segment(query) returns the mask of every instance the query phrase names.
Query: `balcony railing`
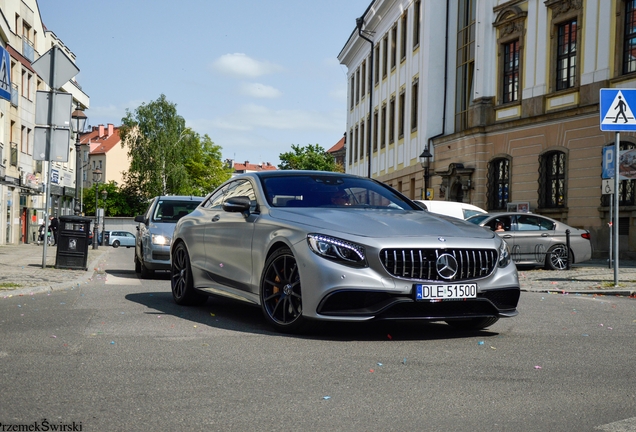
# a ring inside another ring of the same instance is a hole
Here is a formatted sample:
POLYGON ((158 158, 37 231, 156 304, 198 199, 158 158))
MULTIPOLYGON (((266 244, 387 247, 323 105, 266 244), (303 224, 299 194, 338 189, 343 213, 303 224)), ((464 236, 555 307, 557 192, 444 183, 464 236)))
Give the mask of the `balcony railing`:
POLYGON ((25 37, 23 35, 22 39, 23 43, 22 52, 23 56, 31 62, 35 61, 34 60, 35 52, 34 47, 32 42, 25 37))
POLYGON ((13 166, 17 166, 18 164, 18 144, 11 141, 10 146, 10 165, 13 166))
POLYGON ((13 83, 11 85, 11 105, 18 108, 19 94, 18 88, 17 84, 13 83))

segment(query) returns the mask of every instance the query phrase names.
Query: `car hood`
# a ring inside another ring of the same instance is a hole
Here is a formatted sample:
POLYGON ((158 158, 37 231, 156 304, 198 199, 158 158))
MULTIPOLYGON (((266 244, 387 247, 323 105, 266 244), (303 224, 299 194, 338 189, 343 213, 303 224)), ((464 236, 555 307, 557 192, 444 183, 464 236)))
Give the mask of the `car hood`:
POLYGON ((149 229, 153 235, 162 235, 167 237, 172 238, 176 224, 171 222, 169 223, 158 223, 150 222, 149 229))
POLYGON ((357 236, 374 238, 387 237, 410 237, 433 236, 483 238, 494 238, 494 233, 477 225, 471 224, 459 219, 440 215, 434 215, 426 211, 361 209, 323 209, 307 208, 281 209, 274 208, 270 210, 271 218, 295 224, 301 224, 316 230, 323 230, 329 232, 339 232, 357 236))

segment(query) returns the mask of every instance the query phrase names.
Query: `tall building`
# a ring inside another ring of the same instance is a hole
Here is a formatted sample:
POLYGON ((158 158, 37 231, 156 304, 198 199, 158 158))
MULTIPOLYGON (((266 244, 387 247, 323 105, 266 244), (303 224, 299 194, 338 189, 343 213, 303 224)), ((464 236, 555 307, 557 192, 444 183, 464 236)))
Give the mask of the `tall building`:
MULTIPOLYGON (((603 147, 614 145, 615 133, 600 131, 599 94, 601 88, 636 88, 636 1, 632 0, 374 0, 363 13, 338 58, 348 69, 347 133, 348 137, 346 171, 379 179, 412 197, 424 197, 427 187, 433 199, 469 202, 490 211, 504 210, 519 203, 528 203, 530 210, 590 231, 596 256, 606 256, 609 249, 610 196, 602 194, 603 147)), ((618 190, 620 207, 619 242, 622 256, 636 257, 636 184, 636 179, 623 179, 618 190)), ((635 133, 621 133, 621 150, 636 149, 635 133)))
MULTIPOLYGON (((36 92, 50 90, 32 66, 37 59, 55 46, 74 63, 75 56, 52 31, 46 28, 42 21, 37 0, 5 0, 0 3, 0 53, 2 57, 0 87, 0 244, 13 244, 31 242, 35 239, 36 233, 46 214, 58 215, 73 214, 75 190, 75 165, 74 136, 72 132, 68 144, 69 155, 67 162, 52 162, 50 179, 48 180, 49 162, 34 160, 34 151, 36 124, 36 92), (51 196, 50 207, 46 209, 45 185, 48 181, 50 188, 51 196)), ((72 110, 77 108, 86 109, 89 105, 89 98, 73 78, 56 90, 72 94, 72 110)))

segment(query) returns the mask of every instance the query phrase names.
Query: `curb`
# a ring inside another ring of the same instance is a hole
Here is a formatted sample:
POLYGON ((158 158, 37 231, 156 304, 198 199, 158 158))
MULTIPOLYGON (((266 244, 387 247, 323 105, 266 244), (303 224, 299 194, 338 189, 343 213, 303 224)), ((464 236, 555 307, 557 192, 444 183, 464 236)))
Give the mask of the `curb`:
POLYGON ((608 296, 617 296, 636 297, 636 290, 617 290, 613 289, 603 290, 587 290, 549 289, 536 289, 530 290, 521 288, 521 292, 527 292, 544 293, 551 294, 574 295, 608 296))

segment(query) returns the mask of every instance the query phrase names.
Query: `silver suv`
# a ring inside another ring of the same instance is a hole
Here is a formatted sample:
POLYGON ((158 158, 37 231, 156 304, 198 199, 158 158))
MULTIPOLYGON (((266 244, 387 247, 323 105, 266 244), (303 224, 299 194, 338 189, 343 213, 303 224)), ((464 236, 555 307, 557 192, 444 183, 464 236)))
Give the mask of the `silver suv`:
POLYGON ((178 220, 194 210, 204 198, 189 196, 158 196, 153 199, 145 214, 136 216, 134 222, 138 222, 134 261, 136 273, 140 273, 142 278, 148 278, 152 276, 155 270, 170 270, 170 247, 175 226, 178 220))

